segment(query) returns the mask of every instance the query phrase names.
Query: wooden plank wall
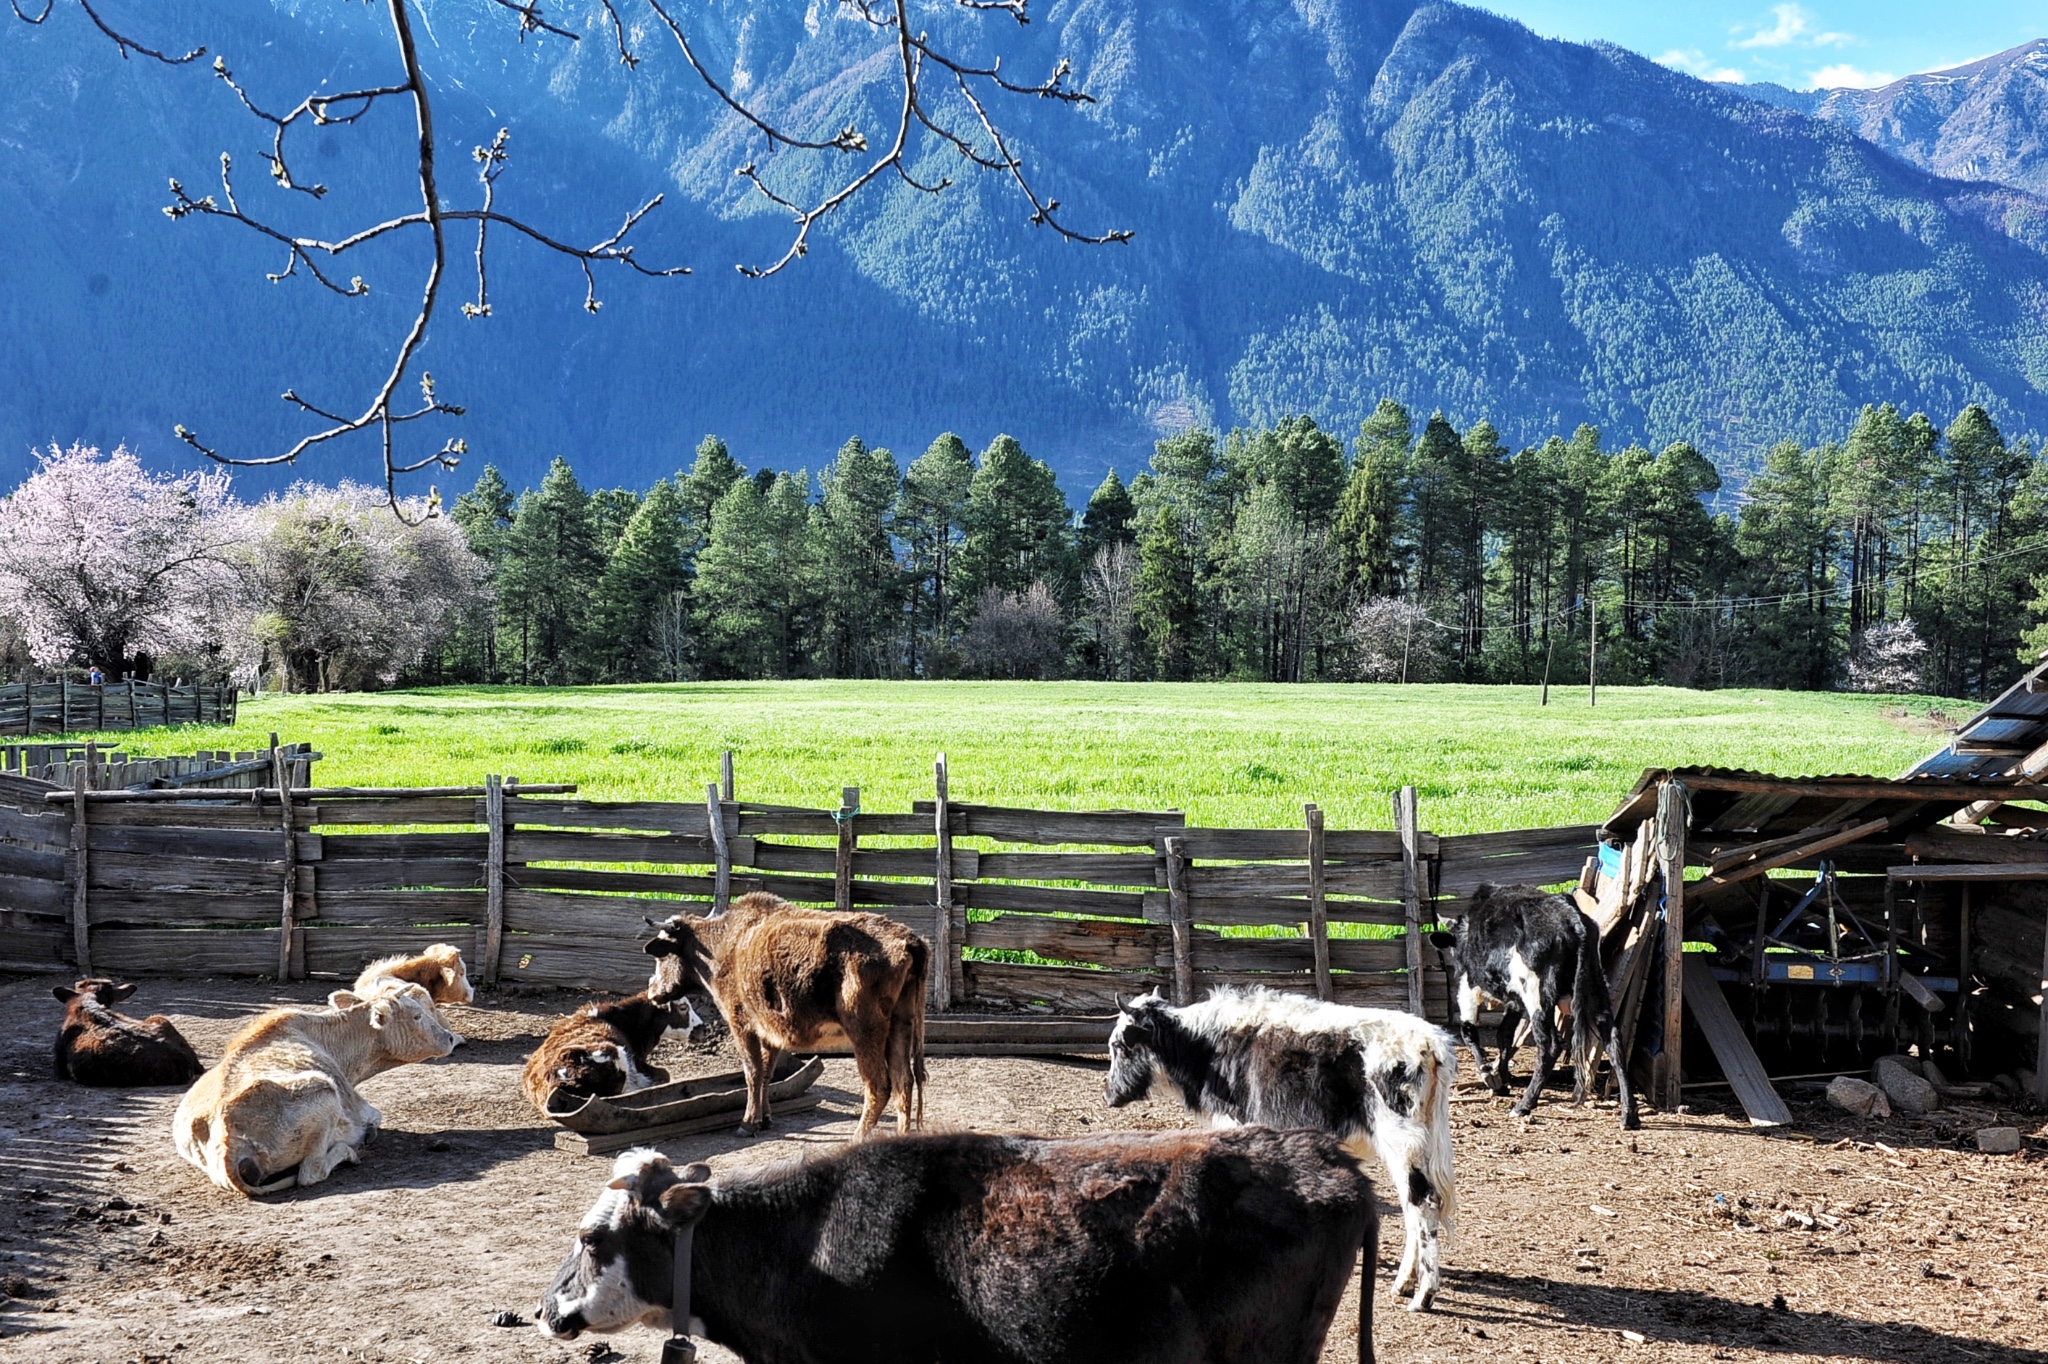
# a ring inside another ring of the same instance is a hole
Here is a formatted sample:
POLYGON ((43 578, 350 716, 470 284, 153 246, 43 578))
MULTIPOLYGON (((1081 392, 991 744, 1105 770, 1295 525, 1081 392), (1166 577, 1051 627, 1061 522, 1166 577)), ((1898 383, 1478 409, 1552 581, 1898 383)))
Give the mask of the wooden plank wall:
POLYGON ((148 681, 109 682, 98 686, 65 679, 56 681, 0 683, 0 734, 24 735, 92 732, 189 724, 235 724, 238 693, 230 684, 175 685, 148 681))
MULTIPOLYGON (((96 973, 276 975, 282 931, 290 931, 290 973, 350 976, 373 957, 439 940, 461 945, 478 979, 630 991, 646 980, 646 919, 706 910, 719 880, 719 819, 732 895, 764 890, 798 903, 876 910, 936 938, 937 831, 931 802, 903 815, 743 803, 606 802, 521 794, 509 785, 495 806, 484 795, 295 794, 291 822, 297 894, 289 930, 279 922, 287 836, 274 790, 250 800, 169 801, 98 796, 85 807, 89 948, 96 973), (487 964, 492 808, 502 808, 498 960, 487 964), (842 828, 851 847, 849 876, 839 876, 842 828)), ((1173 994, 1176 958, 1164 843, 1172 837, 1184 860, 1185 942, 1196 997, 1213 985, 1262 983, 1315 992, 1312 892, 1322 896, 1332 999, 1403 1009, 1410 1005, 1404 937, 1347 937, 1343 924, 1404 925, 1405 862, 1401 836, 1389 831, 1329 830, 1321 834, 1321 876, 1311 876, 1309 830, 1188 828, 1180 812, 1057 812, 951 803, 949 941, 970 950, 947 963, 946 1002, 1089 1012, 1153 988, 1173 994)), ((73 801, 46 802, 47 786, 17 781, 13 806, 0 806, 0 960, 68 970, 76 854, 69 852, 73 801)), ((1484 880, 1552 883, 1575 879, 1592 847, 1591 826, 1417 840, 1416 881, 1426 924, 1484 880)), ((1425 1013, 1442 1018, 1446 993, 1434 950, 1423 950, 1425 1013)))

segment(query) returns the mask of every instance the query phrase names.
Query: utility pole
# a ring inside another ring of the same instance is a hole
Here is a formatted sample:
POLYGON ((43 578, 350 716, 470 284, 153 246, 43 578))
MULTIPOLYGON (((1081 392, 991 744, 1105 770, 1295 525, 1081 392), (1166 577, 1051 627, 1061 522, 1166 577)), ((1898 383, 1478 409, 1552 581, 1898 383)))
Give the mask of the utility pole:
POLYGON ((1597 601, 1589 601, 1589 707, 1597 706, 1597 654, 1598 644, 1597 601))

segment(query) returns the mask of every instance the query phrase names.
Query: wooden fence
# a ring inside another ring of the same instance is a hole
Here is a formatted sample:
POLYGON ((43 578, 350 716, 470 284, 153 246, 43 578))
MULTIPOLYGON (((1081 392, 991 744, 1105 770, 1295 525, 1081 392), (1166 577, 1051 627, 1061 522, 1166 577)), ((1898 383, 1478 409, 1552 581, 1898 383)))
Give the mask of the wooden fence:
POLYGON ((919 930, 936 948, 933 1005, 1096 1011, 1152 987, 1186 1000, 1219 983, 1266 983, 1339 1001, 1445 1014, 1443 976, 1416 931, 1484 880, 1553 883, 1578 879, 1594 847, 1591 825, 1442 838, 1420 830, 1412 788, 1396 796, 1394 831, 1329 830, 1313 806, 1298 829, 1189 828, 1180 812, 1022 810, 948 801, 941 763, 937 799, 902 813, 867 812, 849 787, 836 809, 739 802, 713 784, 702 803, 583 801, 569 788, 506 784, 434 789, 302 789, 207 793, 64 791, 0 776, 0 967, 107 974, 351 976, 372 957, 445 939, 462 946, 479 980, 631 991, 646 981, 645 921, 761 889, 800 903, 878 910, 919 930), (1376 925, 1393 936, 1349 937, 1350 924, 1376 925))
POLYGON ((188 724, 235 724, 238 691, 229 684, 174 685, 147 681, 125 681, 93 685, 65 680, 43 682, 0 684, 0 734, 28 735, 116 730, 188 724))
MULTIPOLYGON (((270 751, 200 751, 193 754, 155 757, 98 748, 95 743, 27 743, 0 745, 0 772, 41 781, 68 790, 81 770, 90 790, 207 788, 252 789, 271 785, 274 759, 270 751)), ((322 757, 305 744, 281 745, 279 754, 292 770, 287 783, 300 788, 310 785, 310 765, 322 757)))

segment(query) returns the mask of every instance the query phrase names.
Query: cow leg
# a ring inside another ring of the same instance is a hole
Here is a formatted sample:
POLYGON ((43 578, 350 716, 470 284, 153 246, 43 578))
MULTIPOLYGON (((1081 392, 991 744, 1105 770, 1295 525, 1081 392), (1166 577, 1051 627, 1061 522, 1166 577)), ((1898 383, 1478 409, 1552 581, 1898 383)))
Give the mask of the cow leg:
POLYGON ((1512 1086, 1510 1064, 1515 1045, 1515 1034, 1522 1015, 1513 1000, 1504 1005, 1503 1017, 1497 1033, 1497 1055, 1495 1069, 1490 1081, 1490 1087, 1495 1094, 1505 1096, 1512 1086))
MULTIPOLYGON (((746 1105, 738 1135, 751 1137, 768 1124, 765 1109, 765 1086, 760 1082, 764 1073, 762 1058, 762 1044, 759 1037, 749 1029, 735 1029, 735 1036, 746 1085, 746 1105)), ((766 1070, 772 1073, 772 1063, 766 1070)))
MULTIPOLYGON (((858 1138, 865 1141, 888 1106, 892 1094, 891 1077, 892 1062, 885 1019, 879 1028, 849 1029, 849 1039, 853 1046, 857 1067, 863 1084, 864 1096, 858 1138)), ((907 1114, 901 1127, 907 1127, 907 1114)))
POLYGON ((755 1081, 759 1094, 759 1126, 764 1129, 772 1125, 770 1090, 782 1053, 780 1049, 764 1040, 760 1044, 761 1062, 758 1068, 755 1081))
POLYGON ((1367 1227, 1361 1258, 1360 1315, 1358 1342, 1358 1364, 1375 1364, 1376 1358, 1372 1339, 1373 1281, 1376 1275, 1378 1246, 1378 1225, 1376 1217, 1367 1227))
POLYGON ((897 1135, 907 1134, 911 1128, 913 1095, 915 1091, 911 1050, 911 1026, 899 1018, 894 1018, 888 1035, 887 1060, 892 1096, 897 1108, 897 1135))
POLYGON ((1617 1082, 1621 1113, 1621 1124, 1624 1130, 1635 1130, 1641 1126, 1635 1099, 1629 1084, 1626 1061, 1618 1030, 1610 1017, 1606 1020, 1605 1047, 1617 1082))
POLYGON ((1538 1102, 1556 1058, 1556 1032, 1550 1012, 1540 1007, 1528 1009, 1528 1019, 1537 1055, 1528 1086, 1523 1096, 1510 1110, 1511 1114, 1525 1117, 1532 1113, 1538 1102))
POLYGON ((308 1156, 299 1164, 297 1183, 302 1187, 322 1182, 341 1164, 357 1162, 357 1150, 336 1136, 329 1138, 321 1150, 308 1156))

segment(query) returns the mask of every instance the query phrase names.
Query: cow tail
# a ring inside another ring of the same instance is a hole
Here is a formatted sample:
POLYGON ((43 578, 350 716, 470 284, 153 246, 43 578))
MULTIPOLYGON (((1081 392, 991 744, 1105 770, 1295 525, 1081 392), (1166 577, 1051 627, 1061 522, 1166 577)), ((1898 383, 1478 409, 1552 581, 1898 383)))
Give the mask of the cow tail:
POLYGON ((1582 914, 1579 955, 1572 992, 1574 1062, 1576 1068, 1575 1097, 1589 1096, 1593 1089, 1593 1069, 1601 1053, 1602 1031, 1611 1011, 1600 955, 1600 935, 1596 926, 1582 914))
POLYGON ((1455 1237, 1458 1202, 1451 1133, 1451 1100, 1457 1063, 1455 1044, 1447 1034, 1438 1032, 1428 1053, 1431 1061, 1423 1107, 1426 1123, 1425 1148, 1423 1154, 1425 1174, 1439 1201, 1438 1217, 1443 1241, 1448 1242, 1455 1237))
POLYGON ((296 1164, 282 1174, 266 1180, 250 1143, 245 1138, 229 1137, 222 1145, 220 1167, 228 1186, 245 1195, 255 1196, 273 1193, 294 1187, 298 1182, 298 1168, 296 1164))
POLYGON ((911 985, 915 1000, 912 1022, 910 1065, 913 1092, 914 1126, 921 1131, 924 1126, 924 1093, 927 1074, 925 1056, 926 1013, 929 990, 930 955, 928 945, 920 938, 913 941, 913 978, 911 985))

